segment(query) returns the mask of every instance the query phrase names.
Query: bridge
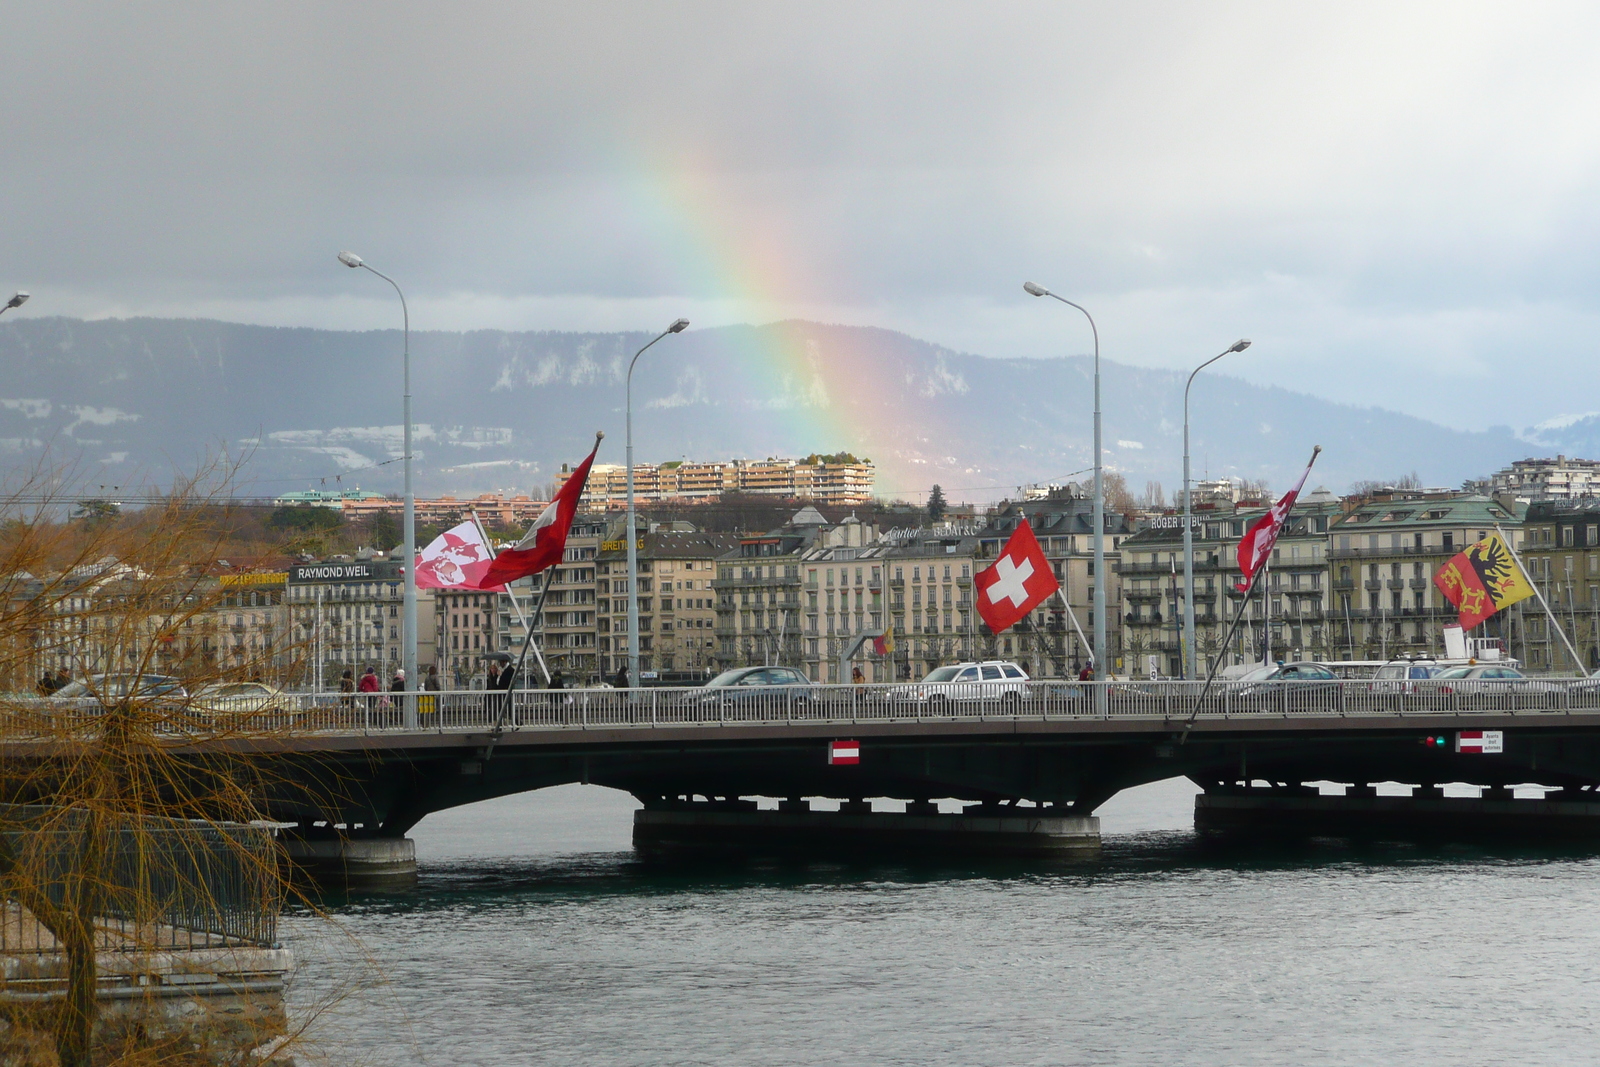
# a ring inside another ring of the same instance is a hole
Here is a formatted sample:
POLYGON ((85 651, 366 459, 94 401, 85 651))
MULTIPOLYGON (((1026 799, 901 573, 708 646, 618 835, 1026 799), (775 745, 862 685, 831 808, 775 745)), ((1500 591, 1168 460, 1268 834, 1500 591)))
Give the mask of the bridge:
POLYGON ((1372 783, 1413 783, 1417 804, 1442 798, 1442 783, 1484 786, 1486 803, 1512 803, 1510 786, 1537 782, 1553 792, 1546 802, 1600 827, 1600 688, 1552 681, 1523 685, 1343 682, 1309 686, 1224 684, 1202 696, 1199 682, 1008 683, 1006 687, 818 686, 749 689, 539 690, 376 695, 305 695, 237 714, 250 729, 218 729, 185 742, 197 752, 225 750, 249 758, 266 772, 268 810, 310 859, 348 865, 359 852, 377 873, 409 865, 408 830, 433 811, 558 784, 591 783, 628 791, 643 803, 635 835, 644 844, 692 826, 705 843, 793 831, 805 838, 895 827, 872 813, 871 797, 906 801, 900 827, 908 837, 960 830, 973 842, 992 829, 994 840, 1099 843, 1092 812, 1121 789, 1186 776, 1207 791, 1200 804, 1224 823, 1249 806, 1277 813, 1331 801, 1305 782, 1350 783, 1349 808, 1370 798, 1372 783), (831 820, 810 811, 810 797, 841 801, 831 820), (966 801, 964 815, 938 814, 935 800, 966 801), (837 758, 839 741, 857 742, 855 760, 837 758), (755 812, 757 797, 778 799, 778 810, 755 812), (1487 730, 1489 745, 1471 737, 1487 730))

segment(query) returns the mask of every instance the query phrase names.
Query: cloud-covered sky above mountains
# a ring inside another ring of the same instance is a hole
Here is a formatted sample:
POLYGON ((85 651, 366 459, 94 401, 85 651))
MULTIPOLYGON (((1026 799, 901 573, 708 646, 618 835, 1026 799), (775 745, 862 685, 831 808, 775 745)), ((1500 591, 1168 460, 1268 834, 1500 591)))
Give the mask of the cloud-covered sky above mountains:
POLYGON ((685 314, 698 326, 797 317, 894 328, 961 350, 999 357, 1087 352, 1088 330, 1072 310, 1021 293, 1029 277, 1093 309, 1106 357, 1143 366, 1190 367, 1246 335, 1256 346, 1229 360, 1231 373, 1340 400, 1378 404, 1466 428, 1529 424, 1600 406, 1585 393, 1600 328, 1600 10, 1586 5, 1361 4, 301 4, 5 5, 0 47, 1 284, 34 291, 22 314, 202 316, 279 325, 390 327, 398 315, 380 281, 338 266, 333 253, 350 247, 406 286, 415 326, 436 329, 650 329, 685 314))

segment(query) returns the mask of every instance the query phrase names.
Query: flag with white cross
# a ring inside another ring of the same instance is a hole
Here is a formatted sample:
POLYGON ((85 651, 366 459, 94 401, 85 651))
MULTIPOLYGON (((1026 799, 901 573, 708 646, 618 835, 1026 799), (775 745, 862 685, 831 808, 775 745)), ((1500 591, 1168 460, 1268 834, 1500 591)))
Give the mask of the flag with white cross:
POLYGON ((1060 588, 1042 548, 1025 519, 1018 525, 993 565, 977 573, 974 579, 978 611, 993 633, 998 634, 1014 625, 1060 588))

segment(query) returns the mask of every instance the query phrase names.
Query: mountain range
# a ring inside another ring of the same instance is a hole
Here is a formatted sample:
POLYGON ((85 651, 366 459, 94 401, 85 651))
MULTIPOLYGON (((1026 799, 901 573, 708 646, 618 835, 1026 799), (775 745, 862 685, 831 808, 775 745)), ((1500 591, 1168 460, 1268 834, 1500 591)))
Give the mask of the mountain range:
MULTIPOLYGON (((19 317, 0 325, 0 457, 14 471, 42 457, 72 463, 84 487, 162 482, 220 452, 244 459, 239 491, 265 497, 293 489, 342 486, 397 491, 401 483, 402 338, 399 331, 350 332, 171 319, 83 320, 19 317)), ((1003 359, 960 353, 889 330, 790 321, 761 326, 725 326, 665 337, 640 360, 633 380, 635 460, 756 458, 848 451, 875 461, 880 494, 919 501, 934 482, 953 500, 996 500, 1024 484, 1082 479, 1091 462, 1092 359, 1003 359)), ((474 331, 413 333, 410 337, 418 494, 541 490, 561 466, 585 455, 597 429, 607 432, 599 462, 623 463, 624 393, 628 361, 650 334, 474 331)), ((1375 407, 1359 408, 1209 372, 1196 380, 1191 399, 1194 477, 1245 476, 1281 488, 1296 476, 1315 443, 1325 447, 1313 481, 1341 491, 1357 479, 1391 479, 1415 470, 1427 485, 1455 485, 1529 455, 1600 452, 1600 414, 1554 418, 1519 433, 1506 426, 1465 432, 1375 407)), ((1172 488, 1180 478, 1183 373, 1102 362, 1106 461, 1138 494, 1151 479, 1172 488)))

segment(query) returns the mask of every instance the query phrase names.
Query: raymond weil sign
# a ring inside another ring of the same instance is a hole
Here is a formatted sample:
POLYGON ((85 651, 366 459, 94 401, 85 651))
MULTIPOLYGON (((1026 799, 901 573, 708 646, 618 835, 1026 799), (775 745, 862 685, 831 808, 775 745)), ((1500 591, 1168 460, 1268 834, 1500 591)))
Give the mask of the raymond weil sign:
POLYGON ((399 561, 364 561, 345 563, 317 563, 298 565, 291 568, 288 579, 289 584, 365 582, 363 581, 397 581, 403 579, 403 564, 399 561))

